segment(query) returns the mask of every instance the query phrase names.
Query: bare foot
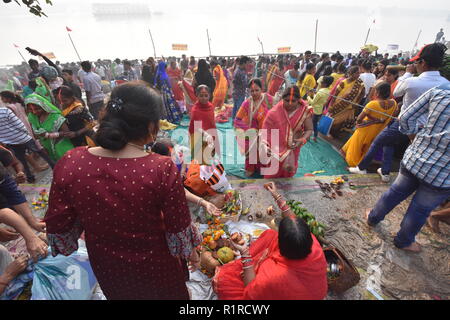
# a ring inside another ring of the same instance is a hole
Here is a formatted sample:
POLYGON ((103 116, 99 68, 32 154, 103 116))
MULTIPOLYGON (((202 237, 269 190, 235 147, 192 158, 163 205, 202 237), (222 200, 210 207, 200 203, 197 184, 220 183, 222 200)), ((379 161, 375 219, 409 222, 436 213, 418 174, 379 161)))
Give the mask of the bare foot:
POLYGON ((366 223, 370 226, 372 227, 376 225, 370 224, 368 218, 369 220, 369 215, 371 211, 371 209, 366 209, 365 214, 366 223))
POLYGON ((26 268, 28 264, 28 258, 24 255, 22 255, 9 264, 6 268, 4 273, 8 278, 12 280, 13 279, 18 275, 22 273, 26 268))
POLYGON ((439 222, 437 219, 432 216, 431 216, 427 219, 427 223, 430 228, 436 233, 440 233, 439 222))
POLYGON ((412 252, 417 253, 421 252, 421 247, 417 242, 413 242, 412 244, 406 247, 401 248, 399 248, 403 250, 412 252))

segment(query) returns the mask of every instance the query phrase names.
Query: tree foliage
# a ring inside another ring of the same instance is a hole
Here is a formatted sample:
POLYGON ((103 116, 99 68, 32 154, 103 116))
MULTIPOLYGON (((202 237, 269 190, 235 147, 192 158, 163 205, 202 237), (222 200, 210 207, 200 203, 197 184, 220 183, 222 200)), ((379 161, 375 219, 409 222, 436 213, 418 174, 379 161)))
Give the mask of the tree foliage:
MULTIPOLYGON (((20 6, 23 4, 24 5, 29 9, 29 12, 35 15, 40 17, 44 16, 47 17, 47 16, 43 11, 41 6, 39 0, 24 0, 18 1, 20 0, 14 0, 14 2, 20 6)), ((52 1, 50 0, 45 0, 46 5, 52 5, 52 1)), ((12 3, 13 0, 3 0, 3 2, 7 4, 12 3)))

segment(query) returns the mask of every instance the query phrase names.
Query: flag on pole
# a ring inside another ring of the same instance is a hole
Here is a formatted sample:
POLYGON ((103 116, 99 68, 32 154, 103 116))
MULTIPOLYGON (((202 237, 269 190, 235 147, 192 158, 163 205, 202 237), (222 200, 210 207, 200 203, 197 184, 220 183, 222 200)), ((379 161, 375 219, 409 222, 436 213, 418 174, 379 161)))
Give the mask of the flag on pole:
POLYGON ((15 48, 19 48, 19 46, 17 46, 17 45, 13 43, 13 44, 15 48))
POLYGON ((69 32, 73 31, 68 27, 66 25, 66 30, 69 32))
POLYGON ((374 25, 376 20, 374 18, 373 23, 374 25))

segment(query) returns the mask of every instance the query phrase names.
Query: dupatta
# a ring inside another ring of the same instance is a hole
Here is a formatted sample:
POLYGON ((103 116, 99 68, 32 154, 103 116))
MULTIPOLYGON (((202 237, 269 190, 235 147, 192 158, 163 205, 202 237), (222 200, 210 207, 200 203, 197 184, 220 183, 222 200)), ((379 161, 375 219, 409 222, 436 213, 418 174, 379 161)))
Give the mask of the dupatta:
POLYGON ((283 105, 283 101, 281 101, 268 113, 263 125, 263 129, 268 129, 263 131, 260 136, 263 147, 271 151, 271 157, 280 162, 283 162, 290 154, 294 150, 288 147, 294 143, 294 139, 303 131, 303 125, 308 116, 310 116, 312 112, 312 108, 308 106, 304 100, 300 100, 300 106, 290 118, 289 117, 283 105), (270 131, 273 129, 279 129, 279 141, 272 141, 272 135, 270 131))
MULTIPOLYGON (((47 133, 58 132, 59 130, 66 120, 59 109, 44 98, 37 94, 30 94, 25 100, 25 105, 32 104, 36 105, 43 109, 48 115, 46 119, 42 122, 40 122, 39 118, 32 113, 28 113, 28 119, 35 134, 40 135, 47 133)), ((52 159, 56 161, 67 151, 74 148, 73 144, 66 138, 58 139, 58 140, 41 137, 39 139, 44 147, 48 150, 52 159)))

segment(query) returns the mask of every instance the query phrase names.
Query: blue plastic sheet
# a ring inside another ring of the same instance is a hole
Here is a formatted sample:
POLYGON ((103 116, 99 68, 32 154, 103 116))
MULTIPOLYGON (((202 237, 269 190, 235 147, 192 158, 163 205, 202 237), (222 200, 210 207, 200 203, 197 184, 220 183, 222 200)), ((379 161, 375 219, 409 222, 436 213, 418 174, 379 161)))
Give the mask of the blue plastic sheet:
POLYGON ((59 255, 55 257, 49 256, 35 264, 31 300, 90 300, 97 281, 90 265, 87 252, 84 241, 79 240, 79 249, 75 252, 68 256, 59 255))

